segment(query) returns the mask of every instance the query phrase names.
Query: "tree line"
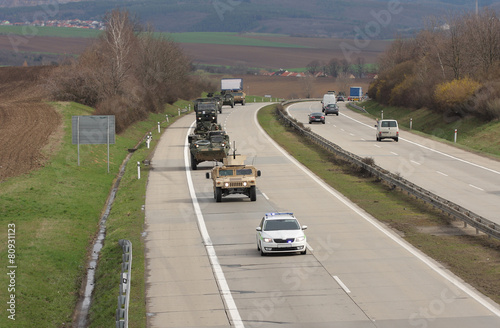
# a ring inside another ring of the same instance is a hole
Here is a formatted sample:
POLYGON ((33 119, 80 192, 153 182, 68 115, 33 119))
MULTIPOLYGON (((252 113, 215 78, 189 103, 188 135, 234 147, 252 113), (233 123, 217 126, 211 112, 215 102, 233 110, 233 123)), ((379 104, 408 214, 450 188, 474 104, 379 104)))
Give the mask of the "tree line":
POLYGON ((105 15, 106 28, 103 34, 76 59, 71 59, 60 65, 48 81, 48 86, 53 99, 61 101, 73 101, 93 107, 96 115, 115 115, 116 129, 118 133, 134 122, 144 119, 151 112, 162 112, 166 103, 172 103, 179 99, 191 99, 197 96, 207 87, 203 81, 197 80, 190 75, 191 61, 174 42, 164 37, 155 35, 152 29, 143 27, 125 11, 117 9, 105 15))
POLYGON ((500 119, 500 22, 495 11, 487 8, 478 13, 452 14, 442 18, 429 18, 424 29, 411 39, 397 38, 380 58, 378 79, 371 84, 368 93, 370 97, 383 104, 413 108, 427 108, 448 115, 463 117, 470 115, 486 120, 500 119))

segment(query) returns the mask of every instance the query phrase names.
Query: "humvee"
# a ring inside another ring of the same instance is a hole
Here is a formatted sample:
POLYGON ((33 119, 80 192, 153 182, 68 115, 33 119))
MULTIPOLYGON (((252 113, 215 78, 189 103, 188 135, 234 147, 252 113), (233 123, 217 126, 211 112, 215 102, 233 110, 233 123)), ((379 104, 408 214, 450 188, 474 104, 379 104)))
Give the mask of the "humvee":
POLYGON ((216 202, 221 202, 223 197, 233 194, 243 194, 249 197, 251 201, 256 201, 256 178, 261 176, 261 171, 250 165, 245 165, 244 162, 247 156, 234 154, 223 159, 223 166, 216 166, 213 168, 211 173, 206 172, 206 178, 208 179, 212 178, 214 195, 216 202))

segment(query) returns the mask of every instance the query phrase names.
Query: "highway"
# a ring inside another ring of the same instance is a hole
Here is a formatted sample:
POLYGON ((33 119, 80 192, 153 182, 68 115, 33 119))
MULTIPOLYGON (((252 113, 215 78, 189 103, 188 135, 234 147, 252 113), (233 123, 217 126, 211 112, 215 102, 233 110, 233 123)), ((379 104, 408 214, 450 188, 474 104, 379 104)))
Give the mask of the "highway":
MULTIPOLYGON (((389 139, 385 139, 381 142, 377 142, 375 138, 375 121, 347 108, 341 101, 339 117, 330 115, 326 117, 326 124, 306 124, 314 132, 335 143, 344 149, 361 157, 372 157, 377 165, 395 174, 399 174, 407 180, 494 222, 500 224, 500 218, 498 211, 500 200, 500 162, 459 149, 449 145, 418 136, 400 129, 399 143, 389 139)), ((321 105, 319 101, 294 104, 288 107, 289 114, 302 122, 308 123, 308 113, 321 111, 321 105)))
MULTIPOLYGON (((154 154, 146 195, 146 223, 144 234, 146 249, 146 287, 148 327, 395 327, 500 327, 500 307, 462 282, 328 186, 274 144, 256 123, 256 112, 262 104, 247 104, 246 106, 224 107, 219 121, 236 144, 237 152, 248 156, 247 161, 263 171, 258 183, 257 201, 253 202, 241 195, 228 196, 219 203, 214 202, 211 182, 204 177, 214 163, 204 162, 194 172, 189 169, 187 138, 195 115, 184 116, 164 132, 154 154), (262 257, 256 248, 255 229, 265 212, 292 211, 303 225, 307 225, 308 255, 274 255, 262 257)), ((300 107, 293 107, 299 117, 304 110, 300 107)))

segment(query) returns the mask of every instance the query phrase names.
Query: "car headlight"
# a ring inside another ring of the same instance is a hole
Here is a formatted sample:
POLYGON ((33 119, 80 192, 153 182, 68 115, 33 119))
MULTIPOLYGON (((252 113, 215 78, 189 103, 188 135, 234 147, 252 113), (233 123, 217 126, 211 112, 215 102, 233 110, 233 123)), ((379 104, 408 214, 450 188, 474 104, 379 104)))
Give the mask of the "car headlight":
POLYGON ((268 243, 272 242, 272 238, 263 238, 263 241, 267 243, 268 243))
POLYGON ((245 182, 247 181, 243 182, 243 186, 247 187, 245 186, 247 186, 247 182, 245 182))
POLYGON ((225 182, 224 185, 225 187, 229 187, 229 183, 227 182, 225 182))
POLYGON ((294 240, 297 242, 301 242, 305 240, 307 238, 304 236, 300 236, 302 237, 298 237, 294 240))

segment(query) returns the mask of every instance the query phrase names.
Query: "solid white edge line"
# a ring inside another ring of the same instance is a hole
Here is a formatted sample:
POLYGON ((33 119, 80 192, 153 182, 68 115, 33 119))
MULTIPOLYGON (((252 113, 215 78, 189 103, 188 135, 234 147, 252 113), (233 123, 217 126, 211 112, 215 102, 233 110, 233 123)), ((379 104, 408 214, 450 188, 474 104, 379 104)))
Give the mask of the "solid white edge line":
POLYGON ((261 192, 261 194, 266 198, 264 199, 269 200, 269 198, 265 193, 261 192))
POLYGON ((346 293, 351 293, 351 292, 347 287, 340 279, 338 276, 332 276, 337 282, 346 293))
POLYGON ((257 117, 258 110, 257 110, 254 117, 255 124, 270 142, 286 157, 293 163, 322 187, 344 204, 387 236, 409 252, 423 262, 429 267, 444 278, 485 307, 497 316, 500 317, 500 308, 487 301, 484 296, 467 286, 452 275, 439 268, 429 257, 418 251, 411 245, 407 242, 396 236, 383 227, 376 219, 372 218, 349 201, 342 195, 323 181, 289 154, 274 141, 263 129, 258 122, 257 117))
POLYGON ((197 219, 198 226, 214 273, 216 277, 218 285, 231 319, 233 326, 240 328, 244 328, 244 325, 231 293, 218 259, 207 229, 201 209, 195 192, 191 174, 191 170, 189 160, 190 156, 189 151, 188 137, 189 133, 196 121, 194 121, 189 128, 186 136, 185 145, 184 158, 186 173, 190 196, 191 197, 194 209, 197 219))

